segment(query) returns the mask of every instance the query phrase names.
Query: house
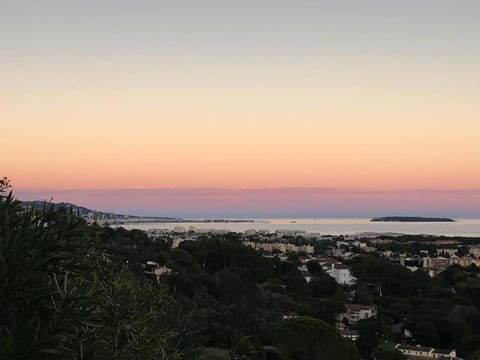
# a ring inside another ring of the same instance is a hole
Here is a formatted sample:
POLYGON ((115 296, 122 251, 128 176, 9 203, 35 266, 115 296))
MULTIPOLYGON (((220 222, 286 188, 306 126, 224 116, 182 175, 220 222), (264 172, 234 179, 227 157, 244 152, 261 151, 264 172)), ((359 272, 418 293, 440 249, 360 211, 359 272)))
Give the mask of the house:
POLYGON ((329 250, 329 255, 333 257, 337 257, 339 258, 344 256, 345 250, 341 248, 336 248, 338 249, 333 249, 329 250))
POLYGON ((372 306, 357 304, 345 304, 346 312, 342 313, 337 316, 337 320, 340 322, 347 320, 349 324, 355 324, 359 321, 375 317, 377 314, 377 310, 376 306, 372 306))
POLYGON ((471 246, 469 250, 470 255, 477 258, 480 258, 480 245, 473 245, 475 246, 471 246))
POLYGON ((435 269, 446 269, 449 265, 449 259, 447 258, 441 257, 431 258, 431 267, 435 269))
POLYGON ((388 259, 389 258, 393 256, 393 252, 391 250, 388 250, 380 252, 380 256, 381 255, 386 258, 388 259))
POLYGON ((186 240, 182 238, 176 238, 174 239, 173 239, 171 247, 173 249, 178 248, 180 244, 184 241, 186 240))
POLYGON ((406 345, 402 344, 398 344, 394 347, 401 352, 409 359, 415 360, 416 359, 422 359, 426 358, 437 359, 452 360, 457 359, 455 350, 448 350, 438 349, 427 347, 406 345))
POLYGON ((308 272, 304 274, 304 278, 307 284, 311 282, 314 278, 314 276, 310 273, 308 272))
POLYGON ((340 333, 342 337, 354 342, 359 338, 359 334, 358 331, 354 330, 341 330, 340 333))
POLYGON ((298 318, 301 317, 298 314, 294 313, 288 313, 290 314, 283 315, 282 318, 284 320, 286 320, 298 318))
POLYGON ((432 257, 434 258, 428 257, 423 257, 422 259, 421 257, 422 263, 422 267, 425 268, 430 269, 443 270, 447 268, 450 264, 450 260, 448 258, 440 257, 432 257))
POLYGON ((351 285, 355 284, 357 279, 353 276, 349 267, 343 264, 337 263, 333 263, 332 265, 331 263, 331 267, 328 271, 327 269, 327 274, 334 278, 337 283, 343 285, 351 285))
POLYGON ((463 267, 467 267, 473 264, 477 265, 475 266, 480 266, 480 259, 475 259, 471 257, 460 257, 454 256, 449 259, 449 261, 450 265, 454 265, 457 264, 463 267))
POLYGON ((446 256, 451 257, 456 255, 458 251, 458 249, 454 248, 442 248, 437 250, 437 255, 446 256))
POLYGON ((172 231, 175 233, 186 233, 187 231, 185 227, 181 226, 175 226, 172 231))
POLYGON ((160 282, 160 278, 164 275, 171 273, 171 269, 170 269, 165 266, 159 266, 158 264, 149 261, 145 267, 145 269, 144 273, 148 276, 150 276, 156 279, 158 284, 160 282))
POLYGON ((362 250, 367 253, 376 253, 377 249, 376 247, 370 246, 365 246, 367 247, 363 247, 362 250))

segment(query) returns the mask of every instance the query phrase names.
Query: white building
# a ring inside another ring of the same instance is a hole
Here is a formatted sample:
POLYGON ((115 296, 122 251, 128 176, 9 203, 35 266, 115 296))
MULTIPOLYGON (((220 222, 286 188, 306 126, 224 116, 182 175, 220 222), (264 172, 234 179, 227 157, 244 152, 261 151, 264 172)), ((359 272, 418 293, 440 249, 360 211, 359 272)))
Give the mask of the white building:
POLYGON ((480 245, 475 245, 470 247, 469 252, 471 256, 479 258, 480 256, 480 245))
POLYGON ((428 358, 437 359, 452 360, 457 359, 455 350, 448 350, 438 349, 426 347, 398 344, 394 347, 401 352, 409 359, 423 359, 428 358))
POLYGON ((437 255, 441 256, 445 256, 452 257, 458 254, 458 249, 454 248, 444 248, 442 249, 438 249, 437 251, 437 255))
POLYGON ((308 254, 314 254, 315 250, 313 245, 300 245, 298 246, 293 244, 283 243, 268 243, 260 242, 244 241, 244 245, 252 247, 256 249, 262 249, 266 251, 271 252, 275 250, 282 253, 293 252, 304 252, 308 254))
POLYGON ((354 342, 359 339, 359 335, 358 331, 354 330, 341 330, 340 333, 342 337, 354 342))
POLYGON ((337 316, 337 321, 342 322, 345 318, 349 324, 355 324, 359 321, 375 317, 377 314, 377 310, 376 306, 370 306, 358 304, 345 304, 346 312, 342 313, 337 316))
POLYGON ((176 233, 183 233, 187 232, 186 228, 182 226, 176 226, 173 228, 173 232, 176 233))
POLYGON ((334 278, 337 283, 343 285, 351 285, 355 284, 357 279, 352 275, 349 267, 345 265, 337 263, 335 264, 331 264, 331 267, 327 272, 330 276, 334 278))

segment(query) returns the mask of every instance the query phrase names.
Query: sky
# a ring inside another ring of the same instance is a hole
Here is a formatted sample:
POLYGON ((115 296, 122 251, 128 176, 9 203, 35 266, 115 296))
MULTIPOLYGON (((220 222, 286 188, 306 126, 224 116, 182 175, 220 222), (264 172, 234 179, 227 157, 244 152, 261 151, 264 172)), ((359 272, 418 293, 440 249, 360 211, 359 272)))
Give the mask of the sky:
POLYGON ((9 176, 19 197, 65 200, 102 209, 147 214, 185 216, 317 216, 347 216, 397 212, 480 217, 480 105, 480 1, 423 0, 307 1, 262 0, 248 1, 42 0, 0 1, 0 125, 2 130, 0 176, 9 176))

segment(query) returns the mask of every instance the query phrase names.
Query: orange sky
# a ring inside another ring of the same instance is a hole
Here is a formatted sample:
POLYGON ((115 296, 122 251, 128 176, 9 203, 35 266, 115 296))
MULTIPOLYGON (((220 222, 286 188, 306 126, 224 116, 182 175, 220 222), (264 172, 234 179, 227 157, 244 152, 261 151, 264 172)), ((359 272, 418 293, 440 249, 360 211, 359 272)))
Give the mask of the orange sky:
POLYGON ((480 189, 480 79, 478 42, 480 31, 471 11, 437 0, 435 8, 409 1, 395 9, 380 6, 371 11, 353 3, 347 11, 329 3, 300 2, 293 9, 285 4, 272 14, 268 1, 256 8, 247 5, 223 6, 221 2, 207 1, 201 9, 192 2, 187 9, 169 5, 106 2, 95 9, 80 3, 70 7, 54 1, 55 7, 44 9, 34 4, 9 4, 0 15, 0 40, 5 44, 0 62, 0 119, 2 130, 0 176, 9 176, 17 188, 83 189, 142 188, 236 188, 333 187, 341 189, 480 189))

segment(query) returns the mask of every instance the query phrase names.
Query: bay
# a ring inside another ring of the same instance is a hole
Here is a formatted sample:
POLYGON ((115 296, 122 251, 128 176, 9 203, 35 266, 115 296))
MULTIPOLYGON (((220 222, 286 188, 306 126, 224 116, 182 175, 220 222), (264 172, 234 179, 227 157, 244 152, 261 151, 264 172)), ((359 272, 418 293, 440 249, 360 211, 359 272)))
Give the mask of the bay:
POLYGON ((201 222, 194 221, 176 222, 159 222, 137 223, 121 224, 125 229, 137 229, 146 230, 159 229, 172 230, 177 227, 181 227, 187 230, 195 228, 200 229, 204 231, 209 229, 216 230, 226 230, 234 232, 243 232, 247 230, 255 230, 259 231, 264 230, 272 232, 284 230, 288 230, 305 231, 311 233, 318 233, 322 235, 348 235, 362 233, 391 233, 437 235, 454 236, 480 237, 480 219, 459 219, 455 222, 378 222, 370 222, 370 219, 364 218, 337 219, 323 218, 274 218, 270 219, 256 219, 246 222, 201 222))

